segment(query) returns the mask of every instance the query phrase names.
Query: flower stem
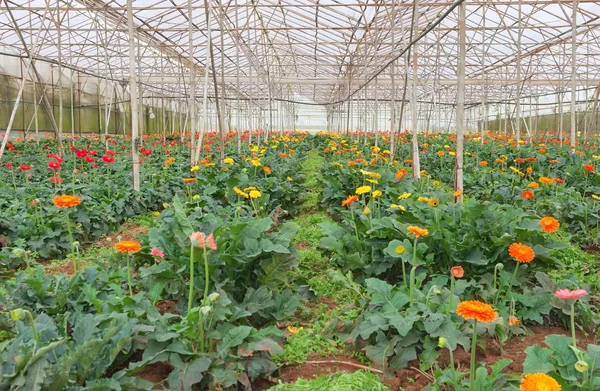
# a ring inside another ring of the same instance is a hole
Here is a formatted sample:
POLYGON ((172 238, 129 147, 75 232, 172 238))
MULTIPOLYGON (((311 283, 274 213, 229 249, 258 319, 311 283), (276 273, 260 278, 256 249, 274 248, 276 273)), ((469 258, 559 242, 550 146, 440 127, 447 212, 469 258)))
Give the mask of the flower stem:
POLYGON ((473 391, 475 390, 474 386, 475 376, 475 358, 476 354, 477 332, 477 319, 474 320, 473 331, 472 344, 471 349, 470 372, 470 390, 473 391))
POLYGON ((449 355, 450 361, 450 366, 452 374, 453 385, 456 387, 456 376, 452 349, 448 346, 449 355))
POLYGON ((410 274, 410 289, 409 293, 410 303, 412 304, 414 301, 414 294, 415 280, 415 276, 417 267, 416 266, 412 268, 410 274))
MULTIPOLYGON (((68 234, 70 242, 71 252, 71 256, 74 256, 74 243, 72 231, 70 221, 68 209, 65 209, 66 222, 67 226, 68 234)), ((77 264, 77 260, 73 260, 74 272, 75 273, 77 273, 78 266, 77 264)))
POLYGON ((446 314, 449 314, 451 310, 452 305, 453 297, 455 282, 454 276, 451 275, 451 280, 450 293, 449 300, 446 312, 446 314))
POLYGON ((130 296, 133 296, 133 294, 131 282, 131 277, 130 258, 130 254, 131 253, 127 252, 127 279, 130 296))
POLYGON ((572 300, 571 305, 571 325, 572 337, 572 341, 573 347, 577 348, 577 343, 575 327, 575 300, 572 300))
POLYGON ((26 310, 22 311, 25 312, 27 315, 29 319, 31 326, 34 339, 39 346, 40 344, 40 342, 36 327, 35 326, 33 317, 30 311, 26 310))
POLYGON ((194 280, 194 246, 192 242, 190 253, 190 285, 188 297, 188 317, 191 311, 193 298, 194 280))
POLYGON ((208 305, 208 300, 209 280, 209 269, 207 252, 206 245, 204 248, 204 257, 205 277, 205 285, 203 301, 204 305, 208 305))

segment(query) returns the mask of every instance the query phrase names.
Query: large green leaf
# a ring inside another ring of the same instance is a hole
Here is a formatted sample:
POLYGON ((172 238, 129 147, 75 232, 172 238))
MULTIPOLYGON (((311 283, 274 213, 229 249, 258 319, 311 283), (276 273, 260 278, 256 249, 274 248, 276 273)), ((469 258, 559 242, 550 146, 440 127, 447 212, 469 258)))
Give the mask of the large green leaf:
POLYGON ((241 345, 244 341, 250 334, 253 328, 249 326, 239 326, 232 329, 228 332, 217 346, 218 353, 221 357, 225 357, 226 355, 230 354, 230 349, 237 346, 241 345))
POLYGON ((524 373, 547 373, 556 369, 552 359, 552 349, 542 348, 537 345, 533 345, 525 348, 526 357, 523 363, 523 369, 524 373))

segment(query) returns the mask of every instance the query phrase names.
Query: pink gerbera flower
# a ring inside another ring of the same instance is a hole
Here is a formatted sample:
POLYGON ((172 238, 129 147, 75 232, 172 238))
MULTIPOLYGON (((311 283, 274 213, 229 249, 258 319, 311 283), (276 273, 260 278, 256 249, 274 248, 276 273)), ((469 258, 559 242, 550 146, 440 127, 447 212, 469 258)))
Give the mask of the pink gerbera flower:
POLYGON ((584 296, 588 294, 587 290, 579 289, 571 291, 567 289, 560 289, 555 292, 555 297, 562 299, 571 300, 575 300, 584 296))
POLYGON ((151 255, 161 258, 164 258, 164 252, 160 250, 157 248, 152 248, 151 253, 151 255))

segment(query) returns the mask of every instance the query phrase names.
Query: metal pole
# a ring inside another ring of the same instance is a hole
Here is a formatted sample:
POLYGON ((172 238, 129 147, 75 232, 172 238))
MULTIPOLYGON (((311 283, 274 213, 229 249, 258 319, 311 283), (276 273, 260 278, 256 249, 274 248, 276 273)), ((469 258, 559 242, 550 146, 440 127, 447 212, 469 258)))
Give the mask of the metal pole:
POLYGON ((571 47, 572 51, 571 56, 571 120, 570 143, 570 153, 574 155, 576 147, 576 115, 577 117, 576 108, 576 64, 577 52, 576 48, 577 26, 577 18, 576 20, 578 5, 577 0, 573 0, 572 11, 572 32, 571 47))
POLYGON ((519 148, 520 135, 521 129, 521 66, 521 52, 522 30, 522 13, 521 0, 518 0, 518 23, 517 46, 517 59, 516 63, 517 71, 517 86, 516 109, 515 115, 516 117, 516 132, 517 148, 519 148))
POLYGON ((133 173, 133 188, 136 192, 140 190, 140 177, 139 154, 138 123, 138 112, 137 89, 135 42, 135 34, 133 24, 132 0, 127 0, 127 10, 129 42, 129 53, 130 89, 131 126, 132 153, 133 173))
MULTIPOLYGON (((412 174, 415 179, 420 179, 420 163, 418 137, 418 116, 417 109, 418 111, 417 92, 417 76, 418 60, 417 45, 415 42, 413 49, 413 72, 411 84, 412 92, 411 96, 412 132, 412 174)), ((412 26, 412 30, 415 31, 418 23, 419 15, 419 1, 415 0, 415 19, 412 26)))
MULTIPOLYGON (((196 149, 194 148, 196 141, 196 116, 195 93, 195 80, 194 57, 193 34, 192 0, 188 0, 188 46, 190 66, 189 68, 190 76, 190 91, 188 108, 190 112, 190 132, 191 136, 190 157, 190 165, 193 167, 198 160, 195 155, 199 153, 198 151, 201 146, 196 149)), ((200 145, 199 141, 197 145, 200 145)))
POLYGON ((457 94, 456 125, 456 143, 455 176, 454 191, 460 193, 455 198, 455 202, 460 203, 464 200, 462 195, 463 187, 463 148, 465 125, 465 76, 466 54, 466 27, 465 23, 466 15, 466 6, 464 2, 459 5, 458 14, 458 33, 459 37, 458 48, 458 71, 457 94))

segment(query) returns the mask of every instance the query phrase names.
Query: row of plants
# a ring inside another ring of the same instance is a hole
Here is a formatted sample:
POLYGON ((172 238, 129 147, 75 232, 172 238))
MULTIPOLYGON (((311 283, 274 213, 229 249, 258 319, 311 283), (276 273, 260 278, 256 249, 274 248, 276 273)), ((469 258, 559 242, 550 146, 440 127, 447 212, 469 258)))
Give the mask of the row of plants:
POLYGON ((40 204, 40 208, 55 209, 45 213, 58 213, 66 224, 66 247, 75 270, 72 276, 47 274, 42 266, 34 266, 34 254, 27 244, 11 252, 22 264, 22 270, 11 269, 13 277, 4 281, 0 294, 1 328, 12 336, 0 343, 0 389, 148 390, 157 386, 139 377, 146 369, 158 365, 167 366, 169 374, 162 383, 167 390, 182 390, 248 387, 258 377, 270 375, 278 369, 271 356, 283 353, 284 332, 274 326, 275 321, 287 319, 302 308, 301 295, 288 282, 288 274, 297 264, 298 255, 292 243, 298 229, 297 225, 286 220, 303 192, 302 178, 294 168, 304 158, 293 149, 300 151, 308 145, 301 135, 271 139, 266 145, 248 147, 247 157, 227 158, 221 166, 209 162, 174 171, 177 160, 153 166, 155 170, 179 186, 177 194, 159 207, 149 233, 133 240, 116 241, 112 249, 84 262, 75 245, 81 234, 80 209, 87 210, 85 196, 58 193, 65 188, 57 188, 51 205, 40 204), (161 302, 173 304, 170 311, 159 311, 161 302))
POLYGON ((565 267, 555 255, 570 246, 565 239, 584 245, 590 242, 581 236, 597 219, 591 208, 596 181, 594 165, 588 164, 586 153, 571 155, 557 146, 546 149, 530 146, 516 147, 498 140, 482 145, 474 137, 466 144, 478 153, 468 153, 466 158, 464 203, 455 204, 453 199, 460 194, 452 190, 453 148, 447 145, 452 136, 438 134, 428 137, 422 146, 422 167, 432 169, 421 172, 421 180, 411 179, 409 159, 401 163, 388 161, 389 151, 370 145, 361 146, 338 135, 320 140, 320 149, 329 160, 323 167, 323 207, 329 211, 335 222, 322 223, 321 247, 331 257, 331 279, 361 294, 354 304, 361 312, 356 319, 338 320, 332 327, 340 339, 365 352, 371 362, 389 376, 399 369, 417 365, 423 371, 431 371, 434 379, 429 389, 482 390, 514 390, 517 383, 525 391, 552 390, 591 390, 600 384, 596 361, 599 345, 577 346, 575 330, 594 329, 598 323, 596 308, 588 295, 589 287, 581 285, 574 273, 555 271, 565 267), (525 334, 529 326, 546 323, 550 319, 572 329, 573 337, 549 335, 545 341, 549 348, 528 347, 523 377, 505 373, 510 360, 504 360, 487 369, 474 361, 479 339, 492 338, 502 347, 513 335, 525 334), (452 367, 440 369, 437 361, 443 348, 453 353, 459 346, 473 355, 469 372, 460 373, 452 367), (481 156, 508 154, 513 158, 530 152, 533 147, 537 149, 532 170, 510 167, 510 157, 499 158, 494 169, 481 156), (558 179, 560 169, 566 181, 540 180, 538 186, 521 186, 536 173, 558 179), (543 168, 546 154, 564 157, 560 165, 543 168), (571 200, 588 211, 586 225, 575 208, 569 208, 571 200), (561 226, 576 235, 559 235, 561 226))

